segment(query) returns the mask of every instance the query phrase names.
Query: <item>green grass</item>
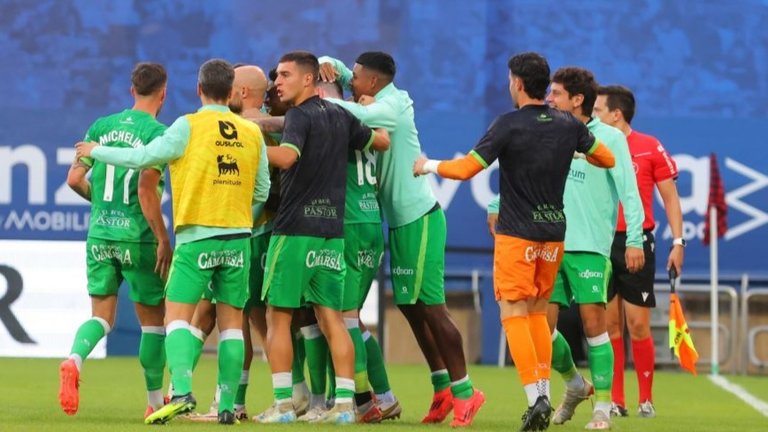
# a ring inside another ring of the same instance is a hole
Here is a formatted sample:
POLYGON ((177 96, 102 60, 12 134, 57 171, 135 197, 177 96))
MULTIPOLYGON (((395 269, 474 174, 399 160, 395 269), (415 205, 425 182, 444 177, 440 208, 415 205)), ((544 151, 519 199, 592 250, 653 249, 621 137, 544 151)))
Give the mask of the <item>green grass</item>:
MULTIPOLYGON (((106 431, 110 432, 147 430, 141 419, 146 405, 142 374, 135 358, 111 358, 107 360, 88 360, 82 375, 80 412, 72 418, 64 415, 57 404, 58 360, 0 359, 0 373, 2 388, 0 395, 0 431, 106 431)), ((695 377, 680 373, 658 372, 655 379, 655 399, 658 415, 656 419, 638 419, 631 408, 631 417, 615 420, 613 431, 703 432, 748 431, 768 431, 768 419, 730 394, 719 389, 704 376, 695 377)), ((520 416, 525 408, 525 401, 515 370, 511 368, 473 367, 470 372, 475 385, 485 391, 488 401, 477 417, 473 429, 479 431, 516 431, 520 424, 520 416)), ((425 366, 409 366, 393 365, 390 369, 391 383, 404 408, 403 417, 398 421, 377 425, 362 425, 349 427, 355 431, 394 430, 399 431, 422 430, 450 430, 447 424, 439 426, 422 426, 417 423, 428 407, 431 395, 428 373, 425 366)), ((267 366, 255 361, 251 374, 247 405, 252 415, 268 406, 271 399, 271 387, 267 366)), ((201 410, 206 410, 214 389, 216 361, 207 357, 201 360, 194 383, 201 410)), ((735 381, 754 391, 756 396, 768 400, 766 377, 734 377, 735 381)), ((563 426, 551 426, 554 431, 581 431, 589 419, 590 408, 583 406, 578 409, 574 420, 563 426)), ((162 430, 181 431, 221 430, 219 426, 174 421, 162 430)), ((310 430, 310 426, 300 424, 270 427, 248 423, 238 427, 259 430, 310 430)), ((627 403, 631 406, 636 404, 635 372, 627 371, 627 403)), ((553 379, 553 397, 555 405, 560 402, 563 388, 559 378, 553 379)), ((329 429, 333 426, 313 426, 311 428, 329 429)))
POLYGON ((768 377, 764 376, 763 377, 747 376, 726 376, 732 383, 740 385, 754 396, 764 401, 768 402, 768 377))

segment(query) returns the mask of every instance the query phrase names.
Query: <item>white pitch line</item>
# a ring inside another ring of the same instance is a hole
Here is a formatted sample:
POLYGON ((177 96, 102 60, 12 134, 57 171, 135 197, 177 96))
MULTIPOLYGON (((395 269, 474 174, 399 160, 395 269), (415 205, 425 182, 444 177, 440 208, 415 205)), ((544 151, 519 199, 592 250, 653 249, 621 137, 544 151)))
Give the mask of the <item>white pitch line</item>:
POLYGON ((731 382, 721 375, 709 375, 709 379, 716 385, 725 390, 733 394, 752 407, 764 416, 768 417, 768 403, 754 396, 741 386, 731 382))

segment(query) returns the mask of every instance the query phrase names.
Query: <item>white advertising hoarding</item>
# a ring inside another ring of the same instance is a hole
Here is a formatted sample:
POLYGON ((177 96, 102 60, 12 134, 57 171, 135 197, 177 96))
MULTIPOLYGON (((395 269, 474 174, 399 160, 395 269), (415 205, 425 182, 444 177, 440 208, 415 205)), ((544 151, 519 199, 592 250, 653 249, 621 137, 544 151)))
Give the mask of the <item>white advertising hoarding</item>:
MULTIPOLYGON (((0 240, 0 357, 67 357, 77 328, 91 316, 90 298, 87 293, 85 241, 34 241, 0 240)), ((89 357, 102 358, 106 356, 106 337, 95 348, 89 357)))

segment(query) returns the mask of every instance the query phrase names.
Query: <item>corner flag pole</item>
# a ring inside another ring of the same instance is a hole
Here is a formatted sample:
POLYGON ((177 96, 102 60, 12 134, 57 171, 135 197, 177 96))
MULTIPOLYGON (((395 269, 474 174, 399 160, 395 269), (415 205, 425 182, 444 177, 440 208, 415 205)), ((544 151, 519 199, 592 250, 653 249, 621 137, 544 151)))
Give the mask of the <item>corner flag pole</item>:
POLYGON ((715 205, 710 205, 709 209, 710 266, 710 302, 711 332, 711 375, 716 376, 719 374, 719 318, 718 273, 718 236, 717 209, 715 205))

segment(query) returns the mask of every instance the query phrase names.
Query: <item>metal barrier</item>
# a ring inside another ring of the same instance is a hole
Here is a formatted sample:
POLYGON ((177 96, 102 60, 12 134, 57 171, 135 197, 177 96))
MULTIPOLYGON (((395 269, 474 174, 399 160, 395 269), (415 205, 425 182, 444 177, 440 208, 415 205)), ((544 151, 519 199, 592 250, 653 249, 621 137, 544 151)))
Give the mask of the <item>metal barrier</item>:
MULTIPOLYGON (((718 285, 718 298, 725 295, 730 303, 730 328, 722 324, 718 324, 718 329, 724 336, 726 350, 724 356, 719 356, 720 365, 728 362, 736 351, 737 341, 737 336, 735 333, 738 329, 738 293, 732 286, 718 285)), ((692 284, 686 285, 684 284, 677 287, 677 292, 684 294, 690 293, 697 294, 710 294, 710 286, 705 284, 692 284)), ((704 329, 712 327, 708 318, 707 320, 688 320, 688 327, 694 329, 704 329)), ((655 284, 654 288, 657 293, 661 292, 670 293, 670 287, 666 284, 655 284)), ((669 327, 666 320, 662 323, 661 321, 651 322, 651 327, 656 329, 669 327)), ((700 364, 709 364, 711 359, 700 356, 699 360, 700 364)), ((658 363, 667 364, 671 364, 673 361, 661 361, 658 363)), ((735 372, 736 366, 734 363, 731 372, 735 372)))
POLYGON ((742 363, 742 367, 741 371, 744 375, 748 370, 748 361, 752 364, 761 368, 768 366, 768 360, 762 360, 757 356, 756 349, 756 340, 759 333, 768 332, 768 325, 759 325, 749 329, 749 312, 750 300, 756 297, 768 296, 768 288, 755 288, 751 289, 744 289, 742 296, 742 303, 741 308, 742 312, 741 327, 742 334, 745 339, 745 351, 742 351, 745 359, 742 363))

